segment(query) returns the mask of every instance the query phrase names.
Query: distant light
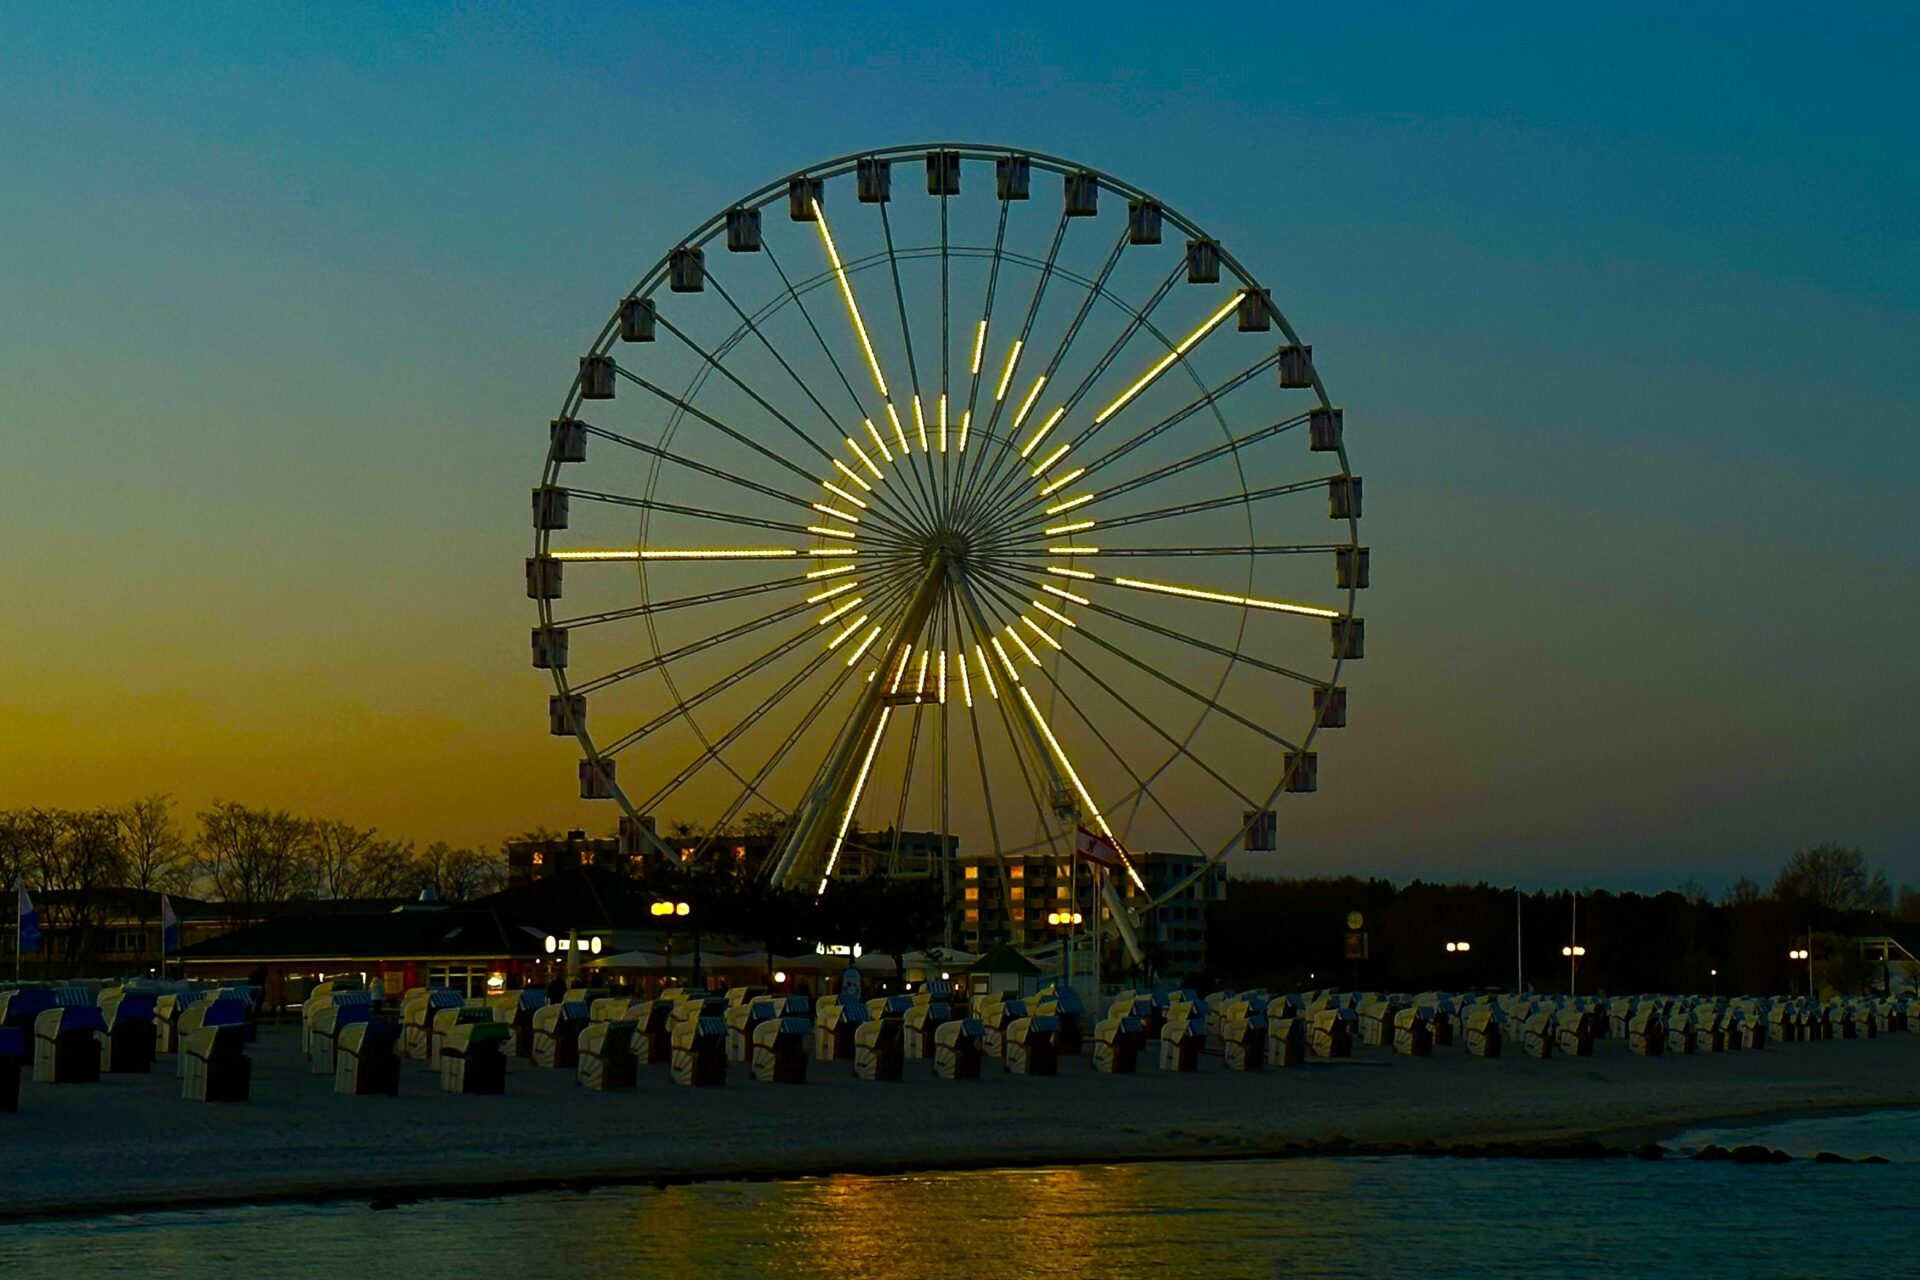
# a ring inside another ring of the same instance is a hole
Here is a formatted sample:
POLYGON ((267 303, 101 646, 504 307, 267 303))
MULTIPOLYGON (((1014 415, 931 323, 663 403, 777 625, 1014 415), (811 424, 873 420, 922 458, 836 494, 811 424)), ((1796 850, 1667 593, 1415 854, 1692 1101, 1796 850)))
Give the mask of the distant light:
POLYGON ((590 950, 592 954, 597 955, 601 954, 603 944, 600 936, 596 935, 590 938, 590 950))
POLYGON ((673 905, 674 914, 678 916, 687 916, 690 912, 690 904, 683 902, 678 902, 673 905))
POLYGON ((558 949, 558 940, 552 935, 547 935, 544 940, 544 949, 549 954, 555 953, 558 949))
POLYGON ((950 980, 950 972, 943 971, 940 976, 942 980, 950 980))
POLYGON ((489 990, 497 991, 503 989, 505 984, 505 980, 504 975, 497 973, 492 973, 487 977, 486 984, 489 990))
POLYGON ((773 978, 776 983, 786 983, 788 975, 784 970, 778 970, 773 973, 773 978))

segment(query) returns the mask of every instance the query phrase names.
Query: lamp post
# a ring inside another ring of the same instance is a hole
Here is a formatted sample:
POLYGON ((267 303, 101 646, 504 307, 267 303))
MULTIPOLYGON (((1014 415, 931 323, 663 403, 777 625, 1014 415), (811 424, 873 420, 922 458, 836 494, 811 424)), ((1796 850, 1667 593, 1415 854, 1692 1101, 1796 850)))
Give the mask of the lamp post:
POLYGON ((671 968, 673 937, 672 921, 677 917, 687 917, 690 913, 690 904, 684 901, 667 901, 656 901, 650 905, 650 914, 661 921, 665 936, 665 978, 671 978, 671 968))
POLYGON ((1063 977, 1069 988, 1072 984, 1072 957, 1073 933, 1083 923, 1083 914, 1076 910, 1058 910, 1049 912, 1047 919, 1048 924, 1057 929, 1066 929, 1069 933, 1062 939, 1063 977))
POLYGON ((1813 968, 1813 955, 1811 947, 1811 934, 1809 928, 1806 947, 1790 949, 1788 955, 1791 962, 1805 962, 1807 966, 1808 982, 1808 999, 1813 999, 1815 994, 1813 968))
POLYGON ((1577 967, 1579 959, 1587 953, 1586 947, 1576 944, 1562 947, 1562 955, 1569 960, 1570 970, 1570 982, 1569 995, 1577 994, 1577 967))

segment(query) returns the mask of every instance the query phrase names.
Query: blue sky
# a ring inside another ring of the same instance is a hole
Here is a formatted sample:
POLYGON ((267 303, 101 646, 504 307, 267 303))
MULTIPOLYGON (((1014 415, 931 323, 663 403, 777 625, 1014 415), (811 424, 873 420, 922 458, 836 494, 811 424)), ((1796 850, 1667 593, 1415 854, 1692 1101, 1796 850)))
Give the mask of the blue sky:
POLYGON ((1354 676, 1355 728, 1326 751, 1310 836, 1273 868, 1628 883, 1769 873, 1795 844, 1838 838, 1920 882, 1914 634, 1920 619, 1920 409, 1916 18, 1909 6, 1532 9, 1210 7, 1181 23, 1165 6, 327 6, 309 12, 15 8, 0 19, 0 442, 0 519, 17 606, 0 621, 0 803, 94 803, 145 790, 290 803, 425 838, 483 839, 539 821, 603 820, 570 802, 571 752, 543 736, 517 581, 526 493, 574 356, 633 278, 686 229, 748 189, 830 154, 939 137, 1026 145, 1114 170, 1203 221, 1271 284, 1345 405, 1376 558, 1367 665, 1354 676))

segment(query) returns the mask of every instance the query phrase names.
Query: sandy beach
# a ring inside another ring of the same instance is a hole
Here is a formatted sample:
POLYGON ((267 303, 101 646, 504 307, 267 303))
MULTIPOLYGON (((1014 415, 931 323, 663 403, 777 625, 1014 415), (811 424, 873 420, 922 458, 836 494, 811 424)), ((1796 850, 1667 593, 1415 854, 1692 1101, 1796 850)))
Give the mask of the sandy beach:
POLYGON ((571 1073, 512 1063, 505 1097, 447 1096, 422 1063, 404 1064, 400 1099, 339 1097, 300 1057, 294 1028, 269 1027, 257 1043, 252 1100, 215 1106, 181 1101, 170 1058, 149 1075, 107 1076, 99 1085, 23 1086, 20 1114, 1 1116, 0 1218, 234 1202, 470 1194, 635 1181, 770 1177, 1044 1163, 1276 1155, 1339 1139, 1364 1152, 1429 1142, 1443 1149, 1497 1143, 1635 1142, 1707 1121, 1920 1105, 1920 1035, 1767 1047, 1766 1051, 1643 1060, 1604 1040, 1590 1059, 1477 1060, 1451 1049, 1423 1061, 1361 1047, 1352 1061, 1236 1076, 1210 1055, 1195 1075, 1096 1076, 1087 1059, 1064 1059, 1058 1078, 1013 1078, 991 1062, 979 1082, 936 1081, 925 1063, 911 1063, 901 1084, 858 1082, 847 1063, 813 1063, 804 1087, 753 1084, 736 1064, 724 1089, 676 1088, 663 1068, 646 1069, 636 1090, 597 1094, 577 1087, 571 1073))

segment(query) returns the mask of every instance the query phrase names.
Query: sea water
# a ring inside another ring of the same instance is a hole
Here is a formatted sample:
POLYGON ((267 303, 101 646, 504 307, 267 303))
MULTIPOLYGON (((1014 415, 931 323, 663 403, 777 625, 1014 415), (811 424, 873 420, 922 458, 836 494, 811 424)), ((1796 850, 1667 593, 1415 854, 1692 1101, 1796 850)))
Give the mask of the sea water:
POLYGON ((1910 1217, 1920 1198, 1920 1112, 1887 1113, 1686 1132, 1668 1144, 1676 1151, 1753 1142, 1799 1154, 1885 1155, 1892 1165, 1796 1163, 1758 1166, 1693 1161, 1464 1159, 1400 1157, 1148 1163, 681 1186, 418 1203, 380 1212, 361 1204, 245 1207, 0 1224, 0 1276, 295 1277, 471 1275, 885 1277, 1271 1276, 1576 1277, 1829 1277, 1916 1274, 1910 1217))

